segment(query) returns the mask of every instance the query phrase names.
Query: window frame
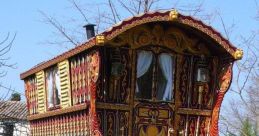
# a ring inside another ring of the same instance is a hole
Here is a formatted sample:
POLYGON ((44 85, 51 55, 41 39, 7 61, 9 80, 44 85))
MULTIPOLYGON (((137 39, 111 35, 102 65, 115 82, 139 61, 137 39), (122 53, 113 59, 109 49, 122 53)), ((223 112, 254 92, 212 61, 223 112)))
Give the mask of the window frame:
POLYGON ((176 66, 177 56, 175 52, 170 49, 164 47, 156 46, 149 46, 147 47, 141 48, 136 50, 135 53, 135 72, 134 77, 135 81, 134 92, 134 99, 137 101, 158 102, 171 103, 174 103, 175 97, 175 88, 176 70, 176 66), (152 86, 151 99, 146 99, 137 97, 136 93, 137 79, 137 69, 138 53, 141 51, 151 51, 153 55, 153 59, 155 59, 156 60, 152 60, 154 64, 152 66, 152 86), (173 63, 172 79, 173 88, 172 89, 172 94, 171 100, 167 100, 157 99, 158 85, 157 77, 158 73, 159 61, 159 55, 163 54, 161 53, 166 53, 170 55, 172 58, 173 63))
MULTIPOLYGON (((60 97, 59 104, 56 104, 55 106, 54 101, 56 101, 55 97, 53 97, 53 107, 49 107, 49 103, 48 99, 49 95, 49 90, 46 88, 48 88, 47 83, 47 73, 49 73, 49 71, 53 71, 53 70, 57 69, 57 72, 59 76, 58 77, 60 78, 58 66, 56 65, 54 66, 52 66, 48 68, 44 71, 45 75, 44 73, 45 88, 46 102, 45 106, 46 104, 46 109, 49 111, 59 109, 61 108, 61 95, 60 97)), ((57 92, 61 94, 61 88, 60 86, 60 90, 57 92)))

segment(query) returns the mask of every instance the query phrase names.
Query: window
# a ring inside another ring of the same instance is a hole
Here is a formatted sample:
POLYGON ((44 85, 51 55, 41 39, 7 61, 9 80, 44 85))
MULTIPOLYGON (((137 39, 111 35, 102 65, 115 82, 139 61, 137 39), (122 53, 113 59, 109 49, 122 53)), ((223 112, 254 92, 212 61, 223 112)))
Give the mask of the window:
POLYGON ((150 51, 139 51, 137 55, 137 68, 136 79, 136 98, 143 99, 155 99, 159 101, 172 101, 173 86, 174 64, 174 58, 171 54, 167 53, 165 53, 155 54, 150 51))
POLYGON ((61 91, 60 90, 60 79, 58 71, 58 68, 57 67, 53 67, 49 69, 46 72, 46 82, 47 98, 47 106, 50 110, 51 109, 59 108, 60 102, 61 91))

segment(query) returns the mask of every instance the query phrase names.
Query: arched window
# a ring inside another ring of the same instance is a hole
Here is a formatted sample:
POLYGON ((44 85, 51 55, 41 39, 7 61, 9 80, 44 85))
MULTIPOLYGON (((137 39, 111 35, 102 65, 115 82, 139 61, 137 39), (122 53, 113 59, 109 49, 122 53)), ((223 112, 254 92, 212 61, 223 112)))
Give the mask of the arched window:
POLYGON ((154 99, 158 101, 171 101, 172 99, 173 90, 174 86, 174 77, 175 65, 174 60, 175 62, 175 58, 172 54, 163 52, 158 54, 156 54, 151 51, 148 51, 142 50, 137 53, 136 82, 136 91, 135 95, 137 99, 154 99))

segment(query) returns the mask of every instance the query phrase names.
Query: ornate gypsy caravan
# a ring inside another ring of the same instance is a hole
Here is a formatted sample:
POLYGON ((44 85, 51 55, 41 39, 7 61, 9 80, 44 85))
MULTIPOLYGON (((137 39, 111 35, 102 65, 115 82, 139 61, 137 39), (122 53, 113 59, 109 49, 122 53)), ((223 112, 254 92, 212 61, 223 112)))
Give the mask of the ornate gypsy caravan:
POLYGON ((189 16, 182 15, 173 10, 169 11, 148 13, 127 19, 104 32, 91 38, 86 42, 50 60, 40 64, 21 74, 21 79, 25 80, 25 86, 31 131, 31 135, 76 135, 81 136, 85 135, 124 136, 188 136, 218 136, 218 120, 220 108, 224 95, 227 91, 231 82, 232 74, 232 68, 234 61, 242 58, 242 51, 235 47, 211 27, 189 16))

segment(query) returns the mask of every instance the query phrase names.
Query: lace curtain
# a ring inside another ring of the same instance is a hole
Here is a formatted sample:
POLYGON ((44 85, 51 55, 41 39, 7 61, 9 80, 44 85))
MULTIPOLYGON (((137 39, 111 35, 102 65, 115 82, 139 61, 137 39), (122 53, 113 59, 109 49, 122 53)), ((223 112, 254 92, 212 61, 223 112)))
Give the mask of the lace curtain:
MULTIPOLYGON (((139 78, 145 74, 148 70, 152 62, 153 56, 152 52, 150 51, 142 51, 138 53, 137 66, 137 78, 139 78)), ((136 82, 136 92, 139 92, 138 86, 136 82)))
POLYGON ((60 79, 59 74, 57 68, 53 68, 49 70, 46 73, 46 83, 47 93, 48 99, 47 97, 48 103, 48 108, 53 108, 55 106, 60 104, 61 91, 60 90, 60 79))
POLYGON ((163 96, 163 100, 171 100, 172 94, 173 82, 172 78, 173 74, 173 68, 172 70, 173 62, 172 58, 169 54, 163 53, 160 55, 159 56, 159 63, 160 67, 162 70, 162 72, 167 81, 166 87, 164 92, 165 92, 163 96))

